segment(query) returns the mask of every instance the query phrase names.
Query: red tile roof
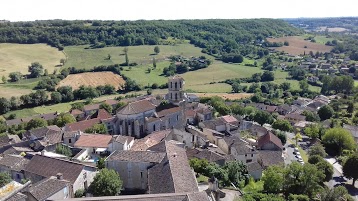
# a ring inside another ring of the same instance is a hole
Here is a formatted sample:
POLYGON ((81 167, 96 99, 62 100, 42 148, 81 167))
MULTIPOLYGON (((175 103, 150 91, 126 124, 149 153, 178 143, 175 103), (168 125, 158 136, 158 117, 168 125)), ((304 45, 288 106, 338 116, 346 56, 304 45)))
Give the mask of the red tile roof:
POLYGON ((239 121, 234 117, 230 115, 227 115, 225 116, 220 117, 225 121, 223 122, 230 123, 234 123, 239 121))
POLYGON ((80 131, 85 132, 86 129, 90 128, 96 124, 102 123, 101 122, 101 120, 97 118, 94 119, 86 120, 73 123, 67 124, 65 127, 65 131, 80 131))
POLYGON ((149 101, 147 100, 140 100, 138 101, 137 101, 129 103, 117 112, 120 114, 124 115, 128 115, 137 114, 143 113, 150 110, 153 110, 157 107, 149 101))
POLYGON ((185 113, 186 117, 195 117, 196 113, 194 110, 186 110, 185 113))
POLYGON ((102 119, 108 119, 112 117, 113 116, 106 111, 107 110, 102 109, 101 108, 98 112, 97 118, 102 119))
POLYGON ((277 136, 270 132, 267 133, 259 138, 258 141, 258 148, 260 148, 267 143, 271 142, 273 143, 281 149, 283 149, 283 146, 281 141, 277 136))
POLYGON ((99 148, 107 148, 110 143, 112 139, 112 137, 111 135, 93 134, 82 134, 76 142, 75 141, 74 147, 80 147, 99 148))
POLYGON ((72 110, 71 110, 70 114, 75 116, 76 115, 80 115, 84 113, 84 112, 78 109, 74 109, 72 110))

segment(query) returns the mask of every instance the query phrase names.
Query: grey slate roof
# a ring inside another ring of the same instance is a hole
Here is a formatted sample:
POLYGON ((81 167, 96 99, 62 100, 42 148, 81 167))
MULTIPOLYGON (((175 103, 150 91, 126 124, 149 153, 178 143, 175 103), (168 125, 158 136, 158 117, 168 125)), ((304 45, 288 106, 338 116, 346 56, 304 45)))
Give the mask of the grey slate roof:
POLYGON ((196 179, 193 171, 189 165, 186 154, 184 149, 174 144, 167 141, 162 141, 162 142, 148 149, 150 150, 166 152, 166 156, 162 162, 149 169, 148 174, 148 188, 150 194, 161 193, 169 193, 198 192, 198 188, 196 179))
POLYGON ((153 110, 157 107, 148 100, 144 99, 145 100, 141 100, 129 103, 117 112, 118 114, 127 115, 138 114, 151 110, 153 110))
POLYGON ((141 162, 146 162, 159 163, 162 161, 166 154, 161 152, 141 151, 119 151, 117 150, 106 159, 108 161, 122 161, 141 162))
POLYGON ((50 197, 61 190, 68 186, 69 186, 69 182, 64 180, 60 180, 56 178, 52 177, 43 180, 34 185, 29 188, 29 193, 35 197, 38 201, 43 201, 50 197))
POLYGON ((262 167, 266 168, 269 166, 273 165, 277 165, 284 164, 284 160, 282 156, 282 151, 278 151, 264 150, 259 150, 259 161, 262 166, 262 167))
POLYGON ((55 125, 51 125, 53 126, 42 127, 44 128, 39 128, 27 131, 24 135, 26 138, 30 139, 31 135, 35 136, 37 139, 42 138, 46 138, 50 144, 53 144, 58 143, 62 141, 62 129, 55 125))
POLYGON ((11 155, 5 155, 4 157, 0 157, 0 166, 4 166, 12 170, 16 171, 20 171, 24 169, 27 164, 28 164, 30 160, 25 158, 21 156, 11 155))
POLYGON ((19 192, 17 193, 6 200, 7 201, 16 201, 23 200, 27 198, 27 196, 19 192))

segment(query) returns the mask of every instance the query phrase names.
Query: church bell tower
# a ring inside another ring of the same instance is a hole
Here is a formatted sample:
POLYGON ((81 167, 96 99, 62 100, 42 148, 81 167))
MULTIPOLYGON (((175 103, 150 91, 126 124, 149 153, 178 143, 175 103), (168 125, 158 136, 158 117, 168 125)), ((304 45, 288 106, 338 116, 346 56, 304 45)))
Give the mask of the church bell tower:
POLYGON ((183 78, 177 75, 174 76, 169 78, 168 81, 168 98, 169 102, 175 105, 179 105, 178 106, 185 100, 184 94, 184 90, 183 92, 185 82, 183 78))

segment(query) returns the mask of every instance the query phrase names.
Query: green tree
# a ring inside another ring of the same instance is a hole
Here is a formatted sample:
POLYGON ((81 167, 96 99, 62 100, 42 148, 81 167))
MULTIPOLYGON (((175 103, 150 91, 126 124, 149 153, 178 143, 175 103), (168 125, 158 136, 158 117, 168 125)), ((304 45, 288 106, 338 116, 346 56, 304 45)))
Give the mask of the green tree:
POLYGON ((193 158, 189 160, 189 165, 193 168, 196 173, 201 173, 199 174, 207 175, 206 170, 206 169, 209 165, 209 162, 205 159, 204 159, 193 158))
POLYGON ((320 134, 320 130, 319 126, 315 124, 312 124, 307 127, 305 127, 304 132, 307 136, 313 139, 315 139, 319 138, 320 134))
POLYGON ((347 112, 351 114, 354 112, 354 103, 351 101, 348 102, 347 112))
POLYGON ((11 106, 11 105, 9 101, 5 98, 1 97, 0 100, 0 114, 4 114, 8 112, 9 110, 10 112, 11 106))
POLYGON ((105 167, 105 158, 100 158, 97 162, 97 168, 100 169, 104 169, 105 167))
POLYGON ((274 81, 274 73, 270 71, 264 71, 264 72, 261 77, 261 81, 264 82, 270 81, 274 81))
POLYGON ((285 120, 277 120, 272 124, 272 128, 277 129, 282 131, 291 132, 293 131, 293 128, 289 121, 285 120))
POLYGON ((309 86, 307 80, 302 80, 299 82, 300 88, 303 92, 308 92, 309 88, 309 86))
POLYGON ((47 125, 47 121, 41 118, 33 118, 35 119, 31 119, 27 124, 27 125, 26 129, 29 130, 35 129, 37 128, 46 127, 47 125))
POLYGON ((0 188, 4 186, 12 181, 10 174, 6 172, 0 172, 0 188))
POLYGON ((331 106, 327 105, 322 107, 318 110, 318 114, 321 120, 323 121, 332 117, 334 113, 334 111, 331 106))
POLYGON ((297 133, 294 137, 296 147, 297 145, 298 147, 298 141, 302 140, 302 135, 299 133, 297 133))
POLYGON ((22 74, 19 72, 12 72, 9 74, 10 82, 16 82, 22 79, 22 74))
POLYGON ((103 134, 107 134, 108 132, 107 127, 103 124, 96 124, 90 128, 86 129, 85 132, 88 133, 94 133, 103 134))
POLYGON ((40 77, 43 73, 44 68, 43 67, 39 62, 33 62, 35 63, 31 63, 31 64, 28 68, 28 72, 30 72, 30 77, 35 78, 40 77))
POLYGON ((60 58, 60 63, 63 67, 64 65, 66 61, 66 60, 62 58, 61 60, 60 58))
POLYGON ((160 49, 159 46, 155 46, 154 49, 155 54, 159 54, 160 53, 160 49))
POLYGON ((327 154, 323 146, 319 143, 318 143, 313 146, 311 146, 308 152, 309 155, 312 156, 317 155, 322 157, 326 157, 327 155, 327 154))
POLYGON ((95 176, 93 181, 90 186, 89 189, 93 194, 95 196, 114 196, 119 194, 122 188, 122 184, 123 184, 117 172, 113 170, 111 170, 104 168, 95 176))
POLYGON ((123 50, 123 51, 125 55, 125 65, 128 66, 129 66, 129 62, 128 53, 129 50, 128 47, 125 47, 123 50))
POLYGON ((44 74, 44 76, 48 76, 49 74, 47 69, 45 69, 44 72, 43 76, 44 74))
POLYGON ((3 74, 2 79, 2 81, 4 84, 7 83, 7 79, 3 74))
POLYGON ((320 119, 319 115, 313 112, 306 110, 304 112, 303 110, 302 116, 303 114, 306 118, 306 121, 315 122, 319 122, 320 120, 320 119))
POLYGON ((352 197, 349 194, 347 190, 344 186, 339 186, 332 188, 327 188, 329 187, 324 188, 318 193, 317 198, 321 201, 344 201, 353 201, 352 197))
POLYGON ((85 196, 85 190, 83 189, 79 189, 77 190, 76 191, 74 197, 77 198, 83 198, 81 197, 85 196))
POLYGON ((318 170, 322 171, 325 176, 324 179, 325 182, 327 182, 331 180, 334 172, 333 170, 333 166, 322 157, 318 155, 311 155, 308 160, 309 163, 314 165, 316 166, 318 170))
POLYGON ((156 69, 157 65, 156 62, 156 58, 154 56, 152 60, 153 64, 153 68, 156 69))
POLYGON ((61 103, 62 99, 62 97, 61 93, 57 92, 52 92, 51 95, 51 101, 54 103, 61 103))
POLYGON ((264 183, 263 187, 264 191, 268 193, 272 193, 276 194, 280 193, 283 187, 284 177, 284 168, 280 166, 269 166, 264 172, 262 179, 262 180, 264 183))
POLYGON ((327 130, 325 134, 322 138, 322 142, 325 146, 326 147, 326 151, 331 155, 341 155, 343 150, 354 150, 356 147, 355 141, 350 132, 342 128, 332 128, 327 130))
POLYGON ((223 168, 227 171, 228 175, 228 179, 236 186, 238 186, 246 179, 246 175, 248 174, 246 165, 241 161, 230 161, 226 163, 225 164, 223 168))
POLYGON ((75 102, 77 103, 73 103, 71 106, 71 109, 74 109, 83 110, 84 106, 84 103, 82 102, 75 102))
POLYGON ((63 113, 61 114, 54 119, 54 124, 58 126, 58 127, 62 127, 66 125, 67 124, 76 122, 75 116, 74 118, 71 114, 67 113, 63 113))
POLYGON ((111 54, 108 54, 107 57, 108 60, 111 60, 111 54))
POLYGON ((288 82, 284 82, 280 84, 280 88, 284 91, 286 91, 290 89, 291 88, 291 84, 288 82))
POLYGON ((56 148, 55 152, 59 154, 66 155, 64 156, 70 157, 72 156, 72 152, 70 148, 69 147, 62 144, 58 144, 56 147, 56 148))
POLYGON ((100 109, 104 109, 109 113, 111 114, 113 110, 112 106, 108 105, 110 104, 105 103, 101 103, 99 107, 100 109))
POLYGON ((356 181, 358 178, 358 153, 355 153, 348 157, 347 161, 344 163, 343 168, 343 175, 349 179, 351 179, 353 180, 352 185, 354 186, 356 181))
POLYGON ((274 120, 271 114, 265 111, 257 110, 259 111, 256 111, 253 117, 253 120, 261 125, 261 126, 266 123, 271 124, 272 124, 274 120))

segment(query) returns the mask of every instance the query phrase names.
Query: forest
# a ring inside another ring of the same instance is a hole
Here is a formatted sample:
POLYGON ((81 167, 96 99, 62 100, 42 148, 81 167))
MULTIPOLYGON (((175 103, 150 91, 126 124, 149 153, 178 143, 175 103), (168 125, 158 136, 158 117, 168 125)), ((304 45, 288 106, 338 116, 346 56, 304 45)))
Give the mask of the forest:
POLYGON ((282 20, 270 19, 247 19, 243 20, 171 20, 166 21, 162 20, 148 21, 141 20, 137 21, 73 21, 57 20, 25 22, 8 22, 0 24, 0 43, 19 43, 23 44, 46 43, 63 51, 64 46, 77 45, 90 45, 91 48, 98 48, 110 46, 126 46, 170 44, 170 39, 188 40, 192 44, 201 48, 203 52, 219 58, 227 54, 236 54, 244 56, 255 55, 263 51, 261 45, 266 37, 275 37, 300 34, 303 31, 294 27, 282 20))

